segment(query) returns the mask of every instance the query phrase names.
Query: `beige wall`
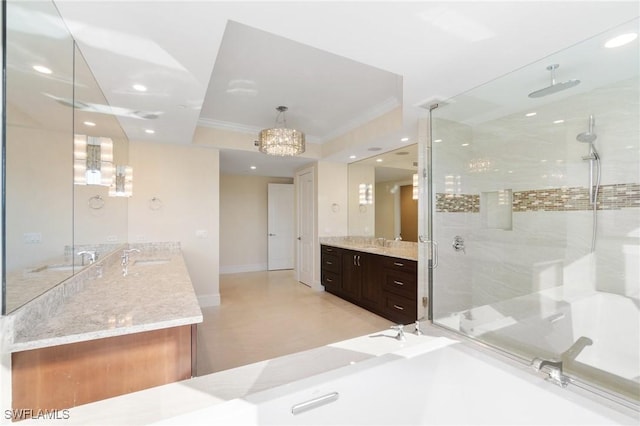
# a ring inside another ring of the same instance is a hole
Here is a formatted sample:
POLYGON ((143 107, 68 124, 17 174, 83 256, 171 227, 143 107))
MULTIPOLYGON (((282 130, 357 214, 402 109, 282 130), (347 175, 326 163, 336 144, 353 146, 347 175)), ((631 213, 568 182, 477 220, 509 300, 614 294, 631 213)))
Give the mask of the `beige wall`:
POLYGON ((376 195, 375 208, 375 236, 379 238, 384 238, 389 240, 394 239, 397 235, 396 229, 397 211, 396 207, 399 190, 392 192, 392 189, 396 184, 392 182, 383 182, 376 184, 375 197, 376 195))
MULTIPOLYGON (((336 236, 344 236, 348 233, 348 165, 343 163, 319 162, 315 166, 316 170, 315 177, 316 181, 317 219, 316 223, 317 237, 336 236), (336 203, 337 208, 333 207, 336 203)), ((317 242, 314 246, 314 275, 312 287, 316 290, 323 290, 320 280, 320 246, 317 242)))
POLYGON ((129 243, 146 242, 179 241, 192 282, 201 306, 220 304, 219 285, 219 155, 218 150, 188 145, 163 144, 144 142, 131 142, 129 156, 134 176, 133 195, 129 200, 129 243), (156 210, 150 209, 149 202, 155 196, 162 202, 162 208, 156 210))
POLYGON ((293 178, 278 178, 258 176, 232 175, 220 175, 220 273, 231 273, 266 270, 268 262, 268 224, 267 219, 268 183, 293 183, 293 178))
POLYGON ((348 168, 347 164, 320 161, 317 165, 317 172, 316 177, 318 190, 317 199, 318 237, 333 236, 342 236, 347 235, 348 229, 348 188, 347 184, 348 176, 348 168))

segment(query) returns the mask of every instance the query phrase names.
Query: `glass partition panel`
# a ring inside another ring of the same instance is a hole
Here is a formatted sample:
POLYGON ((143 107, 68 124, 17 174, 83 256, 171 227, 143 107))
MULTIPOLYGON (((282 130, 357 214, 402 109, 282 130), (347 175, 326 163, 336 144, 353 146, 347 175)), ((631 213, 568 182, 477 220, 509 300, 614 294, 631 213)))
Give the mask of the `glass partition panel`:
POLYGON ((6 132, 5 199, 6 219, 4 284, 6 293, 4 312, 10 312, 73 274, 72 258, 64 249, 72 244, 73 232, 73 177, 72 173, 73 143, 73 110, 57 100, 73 98, 73 65, 74 43, 52 2, 39 2, 7 1, 6 6, 6 132))
POLYGON ((638 40, 612 49, 604 44, 615 36, 638 31, 637 19, 444 102, 431 112, 432 239, 438 243, 438 265, 432 271, 433 292, 432 321, 506 351, 535 366, 542 360, 562 362, 562 371, 566 375, 638 403, 640 399, 640 275, 640 129, 638 40))

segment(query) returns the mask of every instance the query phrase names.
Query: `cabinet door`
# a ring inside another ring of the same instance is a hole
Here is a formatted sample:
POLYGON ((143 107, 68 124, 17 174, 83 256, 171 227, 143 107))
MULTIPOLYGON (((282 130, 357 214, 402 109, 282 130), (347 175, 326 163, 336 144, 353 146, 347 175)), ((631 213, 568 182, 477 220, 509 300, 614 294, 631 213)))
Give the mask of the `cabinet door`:
POLYGON ((380 256, 368 254, 362 257, 361 262, 363 273, 361 284, 361 301, 364 306, 375 312, 380 312, 384 304, 382 291, 381 278, 380 256))
POLYGON ((362 253, 349 250, 345 250, 343 254, 342 265, 343 269, 342 286, 343 293, 347 296, 357 301, 360 297, 361 283, 363 272, 362 262, 363 258, 362 253))

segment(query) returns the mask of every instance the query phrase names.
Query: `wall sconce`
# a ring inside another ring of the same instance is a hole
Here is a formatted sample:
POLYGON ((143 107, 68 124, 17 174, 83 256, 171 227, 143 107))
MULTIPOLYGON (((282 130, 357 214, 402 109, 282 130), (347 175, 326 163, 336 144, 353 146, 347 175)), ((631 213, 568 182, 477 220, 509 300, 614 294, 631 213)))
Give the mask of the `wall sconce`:
POLYGON ((417 200, 419 197, 419 178, 417 173, 415 174, 413 174, 413 182, 412 195, 412 199, 417 200))
POLYGON ((133 179, 132 174, 132 167, 128 166, 124 166, 120 165, 115 167, 115 173, 113 177, 112 182, 109 188, 109 196, 114 197, 128 197, 132 196, 132 183, 133 179))
POLYGON ((107 186, 111 185, 113 178, 113 144, 111 139, 103 137, 95 137, 83 135, 75 135, 74 140, 74 184, 83 185, 96 185, 107 186))
POLYGON ((373 185, 369 184, 361 183, 359 186, 359 205, 369 205, 373 204, 373 185))

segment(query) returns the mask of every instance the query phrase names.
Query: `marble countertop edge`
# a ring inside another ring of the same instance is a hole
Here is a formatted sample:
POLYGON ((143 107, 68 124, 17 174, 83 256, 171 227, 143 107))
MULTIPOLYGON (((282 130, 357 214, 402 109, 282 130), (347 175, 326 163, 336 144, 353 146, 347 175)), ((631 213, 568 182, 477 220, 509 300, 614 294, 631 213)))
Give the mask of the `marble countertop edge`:
POLYGON ((132 334, 176 327, 180 326, 197 324, 203 322, 203 315, 193 316, 150 323, 119 327, 76 334, 65 335, 42 339, 30 340, 19 342, 14 342, 7 347, 11 353, 62 345, 90 341, 105 338, 121 336, 132 334))
POLYGON ((354 244, 339 242, 321 242, 322 245, 330 246, 363 252, 385 256, 404 259, 409 260, 417 261, 417 255, 406 253, 406 250, 386 247, 369 247, 358 244, 354 244))

